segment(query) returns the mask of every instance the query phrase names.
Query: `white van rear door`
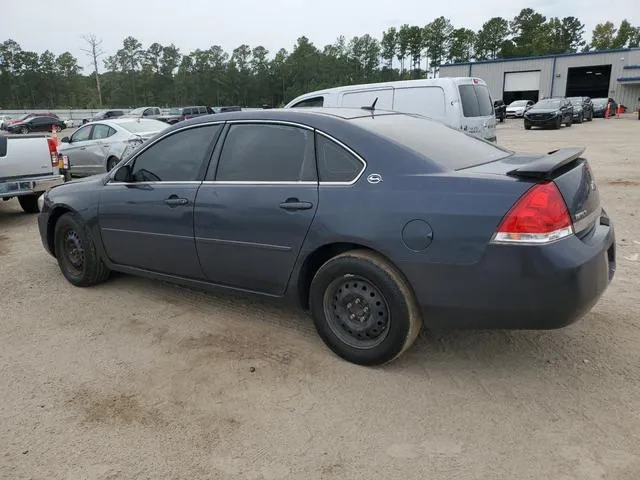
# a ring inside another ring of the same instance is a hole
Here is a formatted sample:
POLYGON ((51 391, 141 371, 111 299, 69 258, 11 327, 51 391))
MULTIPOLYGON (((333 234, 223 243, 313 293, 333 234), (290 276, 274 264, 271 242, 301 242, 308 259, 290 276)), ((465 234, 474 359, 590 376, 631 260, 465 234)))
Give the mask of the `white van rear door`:
POLYGON ((342 94, 340 106, 347 108, 359 108, 372 105, 377 97, 376 109, 388 110, 392 110, 393 106, 393 88, 389 87, 390 88, 376 89, 371 89, 356 91, 348 91, 342 94))
POLYGON ((470 81, 458 84, 458 88, 462 109, 462 130, 468 133, 490 141, 495 141, 496 137, 496 122, 494 114, 493 105, 489 91, 485 83, 474 79, 468 79, 470 81))
POLYGON ((395 88, 393 106, 393 110, 404 113, 410 113, 417 114, 441 121, 446 120, 446 106, 444 90, 438 86, 423 86, 419 87, 395 88))

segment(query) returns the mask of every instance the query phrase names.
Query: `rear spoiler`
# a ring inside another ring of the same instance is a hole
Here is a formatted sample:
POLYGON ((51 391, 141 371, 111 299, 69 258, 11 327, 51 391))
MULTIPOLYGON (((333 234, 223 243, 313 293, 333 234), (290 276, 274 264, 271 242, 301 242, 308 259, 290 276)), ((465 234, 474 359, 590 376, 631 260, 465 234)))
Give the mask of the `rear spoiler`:
POLYGON ((579 158, 586 149, 583 147, 572 147, 550 151, 547 155, 528 164, 507 172, 507 175, 516 177, 542 179, 551 177, 552 173, 572 162, 579 158))

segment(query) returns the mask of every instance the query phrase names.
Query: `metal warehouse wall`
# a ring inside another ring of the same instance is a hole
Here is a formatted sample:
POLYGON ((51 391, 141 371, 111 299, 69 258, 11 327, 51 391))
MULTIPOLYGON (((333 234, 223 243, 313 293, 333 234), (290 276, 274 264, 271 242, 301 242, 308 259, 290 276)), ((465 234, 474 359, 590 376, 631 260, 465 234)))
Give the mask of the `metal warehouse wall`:
POLYGON ((529 59, 508 60, 491 62, 466 63, 440 66, 440 77, 456 77, 471 76, 483 79, 487 83, 494 100, 503 98, 504 77, 505 73, 540 70, 540 97, 559 96, 565 95, 569 67, 583 67, 599 65, 612 65, 609 87, 609 95, 620 103, 624 104, 631 109, 637 108, 640 95, 640 83, 632 84, 620 83, 616 80, 621 77, 640 77, 640 68, 632 69, 623 66, 640 66, 640 49, 629 50, 591 54, 570 55, 553 57, 533 57, 529 59))

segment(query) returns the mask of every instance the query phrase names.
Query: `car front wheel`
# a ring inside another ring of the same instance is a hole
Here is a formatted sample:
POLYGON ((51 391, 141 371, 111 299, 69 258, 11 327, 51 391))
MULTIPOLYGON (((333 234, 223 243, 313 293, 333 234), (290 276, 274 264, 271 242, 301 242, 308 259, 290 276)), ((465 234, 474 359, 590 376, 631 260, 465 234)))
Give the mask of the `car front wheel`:
POLYGON ((23 127, 20 129, 20 133, 24 134, 28 134, 29 132, 29 128, 27 127, 23 127))
POLYGON ((422 323, 418 306, 408 282, 399 271, 381 256, 365 250, 353 250, 334 257, 321 266, 313 278, 310 289, 310 307, 315 326, 321 338, 332 351, 347 361, 362 365, 380 365, 394 360, 410 347, 418 336, 422 323))
POLYGON ((86 287, 102 283, 109 277, 110 271, 99 256, 94 243, 82 220, 75 213, 66 213, 59 218, 55 225, 54 238, 54 252, 62 273, 69 282, 78 287, 86 287))

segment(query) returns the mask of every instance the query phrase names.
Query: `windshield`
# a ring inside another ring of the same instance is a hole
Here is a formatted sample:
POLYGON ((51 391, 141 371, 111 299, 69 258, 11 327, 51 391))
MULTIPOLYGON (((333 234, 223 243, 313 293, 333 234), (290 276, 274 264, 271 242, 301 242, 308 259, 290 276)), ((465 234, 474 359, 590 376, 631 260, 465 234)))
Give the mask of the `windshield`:
POLYGON ((599 98, 597 99, 593 99, 592 102, 593 104, 600 105, 605 105, 608 103, 608 99, 604 98, 599 98))
POLYGON ((170 126, 168 124, 159 120, 147 119, 142 119, 140 120, 133 120, 125 122, 119 122, 118 125, 123 128, 132 133, 140 133, 147 132, 160 131, 170 126))
POLYGON ((561 103, 560 100, 554 99, 545 99, 547 100, 542 100, 537 103, 535 107, 546 108, 556 108, 560 107, 561 103))
POLYGON ((580 106, 582 105, 582 101, 581 97, 571 97, 573 98, 569 98, 569 101, 573 104, 571 105, 576 105, 580 106))
POLYGON ((523 107, 527 105, 527 101, 525 100, 519 100, 513 102, 508 106, 513 107, 523 107))
POLYGON ((385 115, 360 117, 352 120, 357 125, 389 139, 408 148, 448 169, 454 170, 461 169, 497 160, 511 155, 510 151, 447 126, 439 122, 415 115, 393 114, 385 115))
POLYGON ((182 113, 182 109, 180 108, 170 108, 168 112, 169 115, 181 115, 182 113))

